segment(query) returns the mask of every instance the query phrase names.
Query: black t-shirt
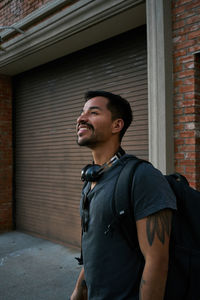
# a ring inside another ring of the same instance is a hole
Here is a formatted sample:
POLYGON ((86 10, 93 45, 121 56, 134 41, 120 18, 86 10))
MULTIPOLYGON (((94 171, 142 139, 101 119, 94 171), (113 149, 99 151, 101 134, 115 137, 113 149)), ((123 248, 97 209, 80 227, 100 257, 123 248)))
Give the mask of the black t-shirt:
MULTIPOLYGON (((110 167, 102 176, 94 188, 90 191, 90 182, 86 185, 82 192, 81 206, 81 217, 82 215, 83 199, 86 194, 89 202, 88 228, 86 232, 83 232, 82 243, 82 249, 85 277, 88 290, 88 299, 91 300, 139 300, 139 287, 144 264, 143 256, 138 255, 138 251, 130 248, 117 227, 109 234, 105 236, 105 231, 107 227, 113 220, 112 198, 116 180, 123 165, 122 161, 128 157, 125 155, 110 167)), ((137 169, 135 173, 134 180, 133 204, 135 221, 143 218, 162 209, 169 208, 176 209, 176 200, 164 176, 150 164, 142 163, 137 169)))

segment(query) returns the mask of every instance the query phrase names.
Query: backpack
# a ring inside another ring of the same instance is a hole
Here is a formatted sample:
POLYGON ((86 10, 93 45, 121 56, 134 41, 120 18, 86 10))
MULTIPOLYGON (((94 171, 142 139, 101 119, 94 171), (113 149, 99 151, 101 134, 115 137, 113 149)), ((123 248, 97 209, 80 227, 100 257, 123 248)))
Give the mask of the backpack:
MULTIPOLYGON (((177 199, 177 211, 173 212, 171 237, 170 238, 170 242, 169 267, 166 287, 165 300, 200 300, 200 216, 200 192, 190 187, 186 178, 182 175, 175 172, 174 174, 165 176, 171 187, 177 199)), ((135 245, 132 238, 135 228, 133 214, 133 208, 130 200, 134 188, 133 181, 133 177, 137 167, 143 162, 150 163, 131 155, 125 161, 116 183, 112 206, 115 217, 120 225, 123 236, 131 248, 137 249, 139 245, 135 245)))

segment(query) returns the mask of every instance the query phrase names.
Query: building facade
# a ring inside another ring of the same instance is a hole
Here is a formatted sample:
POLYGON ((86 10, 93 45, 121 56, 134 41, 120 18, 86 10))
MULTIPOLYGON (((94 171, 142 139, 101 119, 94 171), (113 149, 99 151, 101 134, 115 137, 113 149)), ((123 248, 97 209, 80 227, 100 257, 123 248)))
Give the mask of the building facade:
POLYGON ((149 160, 164 173, 179 172, 185 175, 194 188, 200 189, 200 101, 199 97, 200 81, 199 75, 200 55, 200 1, 183 0, 163 1, 151 0, 144 1, 136 0, 100 0, 96 1, 88 0, 70 1, 66 0, 48 1, 5 0, 0 3, 1 46, 0 51, 0 173, 0 232, 11 230, 15 228, 58 241, 78 246, 80 242, 79 202, 81 188, 80 169, 92 159, 86 149, 80 149, 76 144, 75 121, 81 109, 85 91, 92 89, 101 89, 120 94, 129 100, 133 108, 134 120, 124 139, 123 146, 127 152, 149 160))

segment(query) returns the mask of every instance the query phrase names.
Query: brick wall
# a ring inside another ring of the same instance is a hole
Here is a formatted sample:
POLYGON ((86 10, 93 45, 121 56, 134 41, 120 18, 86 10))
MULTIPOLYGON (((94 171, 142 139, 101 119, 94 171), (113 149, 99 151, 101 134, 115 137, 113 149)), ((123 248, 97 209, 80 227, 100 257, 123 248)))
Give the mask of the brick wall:
POLYGON ((31 13, 35 10, 48 2, 53 1, 51 0, 4 0, 0 1, 0 25, 6 26, 7 25, 11 25, 16 22, 22 19, 26 16, 31 13))
POLYGON ((193 187, 200 189, 200 97, 200 67, 200 55, 198 51, 200 52, 200 0, 172 0, 172 14, 173 22, 172 26, 173 30, 174 80, 174 111, 175 133, 175 159, 176 171, 180 172, 185 175, 193 187))
POLYGON ((12 163, 12 105, 11 84, 11 80, 9 77, 0 75, 0 232, 11 230, 13 228, 12 213, 12 168, 13 170, 12 163))

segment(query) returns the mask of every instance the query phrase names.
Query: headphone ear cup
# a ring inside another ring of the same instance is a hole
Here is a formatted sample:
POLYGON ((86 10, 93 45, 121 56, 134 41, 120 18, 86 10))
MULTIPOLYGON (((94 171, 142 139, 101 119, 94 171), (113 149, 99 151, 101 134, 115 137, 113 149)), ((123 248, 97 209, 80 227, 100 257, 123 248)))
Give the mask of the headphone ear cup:
POLYGON ((90 164, 86 166, 82 169, 81 178, 84 181, 94 182, 98 180, 101 174, 101 171, 105 168, 102 168, 102 166, 95 164, 92 165, 90 164))
POLYGON ((106 163, 101 166, 96 164, 89 164, 85 166, 82 170, 81 175, 81 180, 83 181, 96 182, 105 171, 118 159, 123 155, 125 154, 124 150, 120 147, 117 153, 111 158, 109 162, 106 163))
POLYGON ((81 180, 83 181, 87 180, 86 177, 86 173, 87 169, 93 166, 92 164, 89 164, 87 165, 82 169, 81 174, 81 180))

